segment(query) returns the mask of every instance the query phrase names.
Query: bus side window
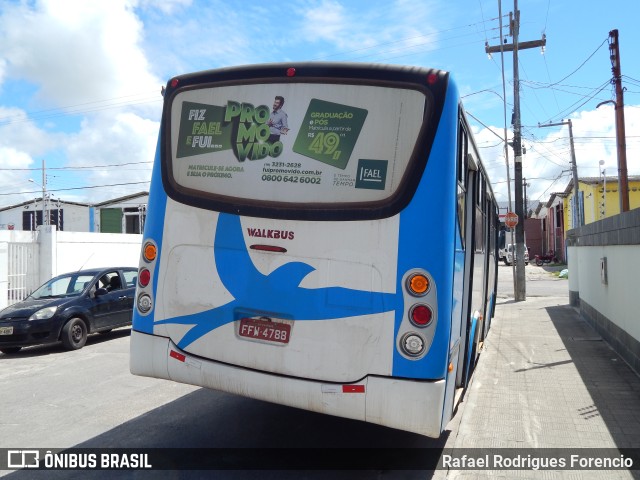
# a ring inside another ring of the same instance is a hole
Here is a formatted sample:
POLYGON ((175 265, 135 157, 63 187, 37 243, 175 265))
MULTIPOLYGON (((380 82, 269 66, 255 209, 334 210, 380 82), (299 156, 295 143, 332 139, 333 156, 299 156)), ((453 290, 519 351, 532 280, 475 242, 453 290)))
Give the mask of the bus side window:
POLYGON ((457 197, 458 215, 460 230, 460 235, 462 239, 462 247, 464 250, 465 241, 466 223, 465 219, 466 203, 467 177, 468 163, 468 147, 469 141, 467 131, 461 119, 458 128, 457 171, 457 178, 458 182, 457 189, 457 197))
POLYGON ((476 219, 475 226, 475 251, 479 253, 485 251, 486 243, 485 234, 485 220, 486 216, 484 211, 485 203, 483 200, 485 194, 486 184, 485 177, 483 171, 479 170, 476 176, 477 182, 477 190, 475 210, 476 219))

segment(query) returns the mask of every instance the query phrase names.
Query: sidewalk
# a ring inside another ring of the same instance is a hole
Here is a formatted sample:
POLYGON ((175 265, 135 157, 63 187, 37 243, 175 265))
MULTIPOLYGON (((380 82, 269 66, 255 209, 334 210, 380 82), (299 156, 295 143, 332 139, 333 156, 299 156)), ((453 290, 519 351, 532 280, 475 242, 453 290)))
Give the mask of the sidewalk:
MULTIPOLYGON (((527 275, 527 297, 525 302, 513 302, 512 268, 500 266, 496 314, 472 381, 454 420, 460 423, 444 448, 640 448, 640 378, 577 313, 569 304, 567 280, 559 279, 546 270, 552 269, 530 265, 526 269, 527 275)), ((603 478, 634 478, 640 471, 579 471, 575 470, 539 471, 476 471, 450 470, 445 478, 603 478)))

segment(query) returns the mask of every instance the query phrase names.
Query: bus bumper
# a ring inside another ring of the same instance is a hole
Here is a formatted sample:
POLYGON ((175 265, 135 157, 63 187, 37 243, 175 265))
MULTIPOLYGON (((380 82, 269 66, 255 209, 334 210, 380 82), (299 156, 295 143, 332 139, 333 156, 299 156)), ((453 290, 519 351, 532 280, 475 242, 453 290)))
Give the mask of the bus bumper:
POLYGON ((171 380, 316 412, 368 422, 436 438, 440 436, 445 392, 445 380, 431 381, 417 381, 377 376, 368 376, 353 384, 335 384, 276 375, 221 363, 193 356, 181 350, 166 337, 154 336, 132 330, 130 368, 132 374, 171 380))

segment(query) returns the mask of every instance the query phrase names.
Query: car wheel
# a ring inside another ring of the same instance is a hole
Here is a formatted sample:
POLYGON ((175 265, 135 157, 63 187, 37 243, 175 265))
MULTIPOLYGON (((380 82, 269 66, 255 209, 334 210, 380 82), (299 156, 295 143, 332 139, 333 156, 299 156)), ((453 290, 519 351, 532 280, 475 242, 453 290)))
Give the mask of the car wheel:
POLYGON ((3 348, 0 348, 0 351, 5 354, 11 354, 18 353, 21 349, 23 347, 7 347, 3 348))
POLYGON ((63 344, 66 349, 73 350, 80 349, 86 344, 87 336, 87 328, 83 320, 79 318, 72 318, 63 327, 61 339, 63 344))

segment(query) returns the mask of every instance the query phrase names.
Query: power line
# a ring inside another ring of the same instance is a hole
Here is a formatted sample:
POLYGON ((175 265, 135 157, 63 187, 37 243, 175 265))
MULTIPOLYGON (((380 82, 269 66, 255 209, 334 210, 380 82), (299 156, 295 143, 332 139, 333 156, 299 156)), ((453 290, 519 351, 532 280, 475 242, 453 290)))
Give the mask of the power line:
MULTIPOLYGON (((494 21, 498 18, 494 18, 487 21, 478 22, 448 29, 435 31, 427 34, 424 34, 402 39, 374 44, 369 46, 314 58, 313 61, 324 60, 339 56, 346 56, 368 50, 379 49, 383 47, 391 45, 404 44, 404 45, 398 48, 405 49, 407 48, 406 42, 422 38, 428 40, 433 37, 458 30, 485 24, 485 23, 494 21)), ((373 53, 358 57, 351 58, 351 60, 368 57, 374 55, 388 53, 399 50, 397 49, 396 49, 379 52, 379 51, 373 53)), ((411 47, 420 46, 430 44, 430 41, 415 45, 408 45, 411 47)), ((446 39, 459 37, 454 36, 446 39)), ((460 35, 462 36, 466 36, 470 34, 460 35)))
MULTIPOLYGON (((59 167, 47 167, 47 171, 54 170, 65 170, 88 169, 94 169, 108 167, 120 167, 128 165, 150 164, 154 163, 151 161, 144 161, 140 162, 129 162, 118 164, 97 165, 85 166, 59 167)), ((0 168, 0 171, 40 171, 42 168, 0 168)))
POLYGON ((549 186, 538 198, 536 201, 541 202, 541 200, 553 186, 557 181, 566 176, 570 173, 566 171, 562 171, 556 178, 549 186))
POLYGON ((559 84, 576 73, 578 71, 597 53, 608 40, 608 37, 603 40, 603 41, 589 57, 580 64, 576 69, 566 76, 560 80, 556 82, 549 85, 549 87, 559 84))
POLYGON ((582 99, 576 102, 554 116, 549 118, 541 123, 542 124, 551 122, 555 118, 561 118, 566 117, 573 113, 590 101, 594 99, 596 95, 602 91, 610 84, 610 80, 607 80, 593 91, 592 90, 592 95, 588 96, 585 95, 581 98, 585 99, 582 103, 578 104, 582 99))
MULTIPOLYGON (((144 181, 140 182, 133 182, 103 185, 90 186, 80 187, 62 188, 56 189, 47 189, 47 192, 53 192, 68 191, 77 190, 92 189, 110 187, 126 186, 131 185, 149 184, 151 181, 144 181)), ((0 196, 17 195, 24 195, 28 194, 41 193, 40 191, 22 191, 24 192, 0 193, 0 196)))
MULTIPOLYGON (((161 102, 162 99, 149 97, 135 102, 121 102, 108 104, 98 107, 83 109, 74 109, 74 107, 63 107, 56 109, 44 110, 33 113, 27 112, 24 114, 0 118, 0 126, 4 126, 36 120, 43 120, 66 116, 82 114, 106 110, 126 106, 130 106, 156 102, 161 102)), ((86 104, 98 103, 102 101, 89 102, 86 104)))

